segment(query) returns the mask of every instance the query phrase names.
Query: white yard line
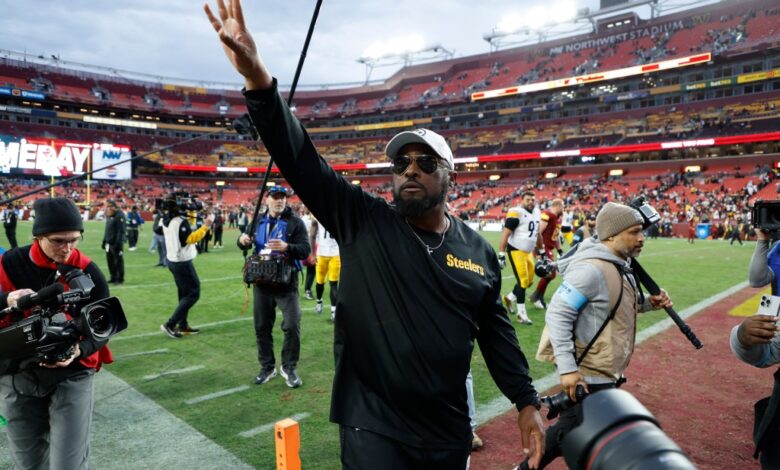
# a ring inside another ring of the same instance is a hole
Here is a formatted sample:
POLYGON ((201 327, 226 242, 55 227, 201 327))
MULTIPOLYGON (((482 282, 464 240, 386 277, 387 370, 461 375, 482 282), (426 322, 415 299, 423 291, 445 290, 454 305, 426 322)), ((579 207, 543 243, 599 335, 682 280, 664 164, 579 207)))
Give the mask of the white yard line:
POLYGON ((118 360, 130 358, 139 356, 168 353, 170 349, 164 348, 160 349, 157 349, 126 354, 122 355, 114 356, 114 360, 118 360))
POLYGON ((168 370, 160 373, 143 376, 143 380, 154 380, 165 376, 176 375, 182 374, 199 370, 206 368, 204 365, 198 365, 180 369, 172 370, 168 370))
MULTIPOLYGON (((248 314, 247 316, 203 324, 198 324, 197 327, 201 329, 219 326, 233 323, 253 320, 253 316, 248 314)), ((124 340, 141 338, 166 334, 158 330, 152 332, 140 333, 133 335, 118 335, 111 338, 110 341, 113 342, 124 340)), ((302 312, 315 311, 315 307, 301 308, 302 312)))
POLYGON ((237 387, 229 389, 219 391, 198 397, 185 401, 185 404, 192 405, 206 401, 226 396, 244 391, 250 388, 248 385, 242 385, 237 387))
MULTIPOLYGON (((246 431, 240 432, 238 435, 245 438, 249 438, 253 437, 258 434, 273 430, 275 426, 276 422, 271 423, 267 423, 251 429, 246 431)), ((307 412, 302 412, 289 417, 295 421, 300 421, 310 416, 311 414, 307 412)))
MULTIPOLYGON (((112 285, 111 290, 118 289, 120 290, 125 289, 150 288, 164 287, 173 285, 173 279, 169 280, 171 281, 166 282, 150 284, 130 284, 112 285)), ((208 278, 199 280, 201 283, 218 282, 233 280, 239 280, 243 277, 239 275, 237 276, 228 276, 216 278, 208 278)))

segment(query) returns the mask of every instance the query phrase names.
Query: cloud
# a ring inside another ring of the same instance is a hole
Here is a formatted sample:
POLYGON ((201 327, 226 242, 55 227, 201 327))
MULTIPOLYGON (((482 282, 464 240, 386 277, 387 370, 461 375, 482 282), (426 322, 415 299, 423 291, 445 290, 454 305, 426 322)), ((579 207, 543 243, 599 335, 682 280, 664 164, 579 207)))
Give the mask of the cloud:
MULTIPOLYGON (((15 0, 0 0, 0 8, 5 14, 0 20, 0 27, 4 32, 3 48, 45 56, 57 54, 61 59, 159 76, 234 83, 238 85, 242 82, 225 57, 215 34, 202 11, 202 2, 190 0, 120 0, 104 1, 84 0, 19 2, 15 0), (25 10, 20 4, 32 6, 25 10)), ((455 52, 456 57, 488 52, 489 48, 482 36, 493 28, 507 12, 526 9, 537 2, 526 0, 488 0, 484 2, 469 0, 349 0, 330 0, 323 3, 300 83, 309 85, 361 81, 365 79, 365 67, 356 61, 368 45, 375 42, 386 42, 398 36, 419 34, 430 44, 439 44, 455 52)), ((291 83, 315 4, 315 0, 245 0, 244 9, 249 27, 268 66, 284 85, 291 83)), ((401 67, 397 65, 376 70, 371 78, 386 78, 401 67)), ((594 6, 595 0, 579 0, 577 6, 594 6)))

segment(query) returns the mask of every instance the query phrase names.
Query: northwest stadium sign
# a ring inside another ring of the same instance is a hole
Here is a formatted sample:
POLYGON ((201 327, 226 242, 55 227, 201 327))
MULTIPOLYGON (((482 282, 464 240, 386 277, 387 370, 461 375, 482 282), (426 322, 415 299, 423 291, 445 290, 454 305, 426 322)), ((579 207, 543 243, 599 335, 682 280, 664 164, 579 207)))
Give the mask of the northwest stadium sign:
POLYGON ((634 29, 624 32, 601 37, 574 42, 567 44, 550 48, 549 52, 551 55, 569 52, 576 52, 581 50, 610 45, 636 39, 655 37, 657 35, 685 28, 683 20, 676 20, 662 24, 634 29))

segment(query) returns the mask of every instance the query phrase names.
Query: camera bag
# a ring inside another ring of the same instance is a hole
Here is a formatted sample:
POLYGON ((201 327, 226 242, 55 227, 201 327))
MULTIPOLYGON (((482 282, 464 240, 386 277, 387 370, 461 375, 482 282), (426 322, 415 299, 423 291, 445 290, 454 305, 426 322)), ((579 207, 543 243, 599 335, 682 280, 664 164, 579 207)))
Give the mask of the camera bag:
POLYGON ((274 287, 286 286, 292 282, 293 268, 292 264, 286 256, 262 256, 254 254, 247 257, 246 261, 243 268, 243 279, 246 284, 263 285, 274 287))

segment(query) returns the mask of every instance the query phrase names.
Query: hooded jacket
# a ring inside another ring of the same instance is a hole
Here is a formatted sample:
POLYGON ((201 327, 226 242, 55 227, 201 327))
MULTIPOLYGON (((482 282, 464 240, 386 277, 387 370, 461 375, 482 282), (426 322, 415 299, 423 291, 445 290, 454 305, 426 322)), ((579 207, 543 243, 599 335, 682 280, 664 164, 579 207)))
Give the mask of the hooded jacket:
POLYGON ((613 254, 609 248, 594 238, 583 240, 577 250, 558 260, 558 270, 564 278, 562 285, 557 289, 548 307, 545 318, 558 372, 561 376, 581 369, 587 383, 604 383, 617 381, 627 366, 634 348, 636 313, 649 310, 651 306, 648 299, 639 305, 640 291, 627 261, 613 254), (613 278, 615 286, 619 275, 622 280, 622 295, 614 317, 606 326, 579 366, 576 361, 607 319, 618 298, 620 288, 616 287, 611 297, 607 277, 613 278))

